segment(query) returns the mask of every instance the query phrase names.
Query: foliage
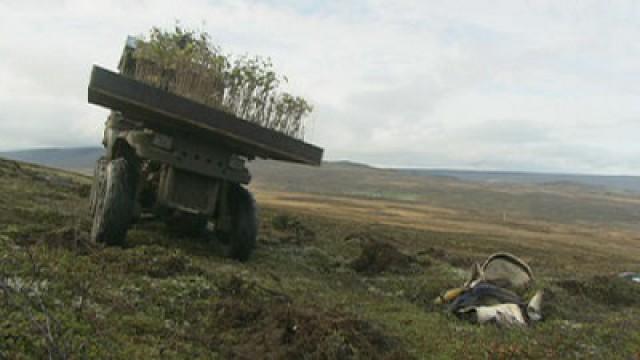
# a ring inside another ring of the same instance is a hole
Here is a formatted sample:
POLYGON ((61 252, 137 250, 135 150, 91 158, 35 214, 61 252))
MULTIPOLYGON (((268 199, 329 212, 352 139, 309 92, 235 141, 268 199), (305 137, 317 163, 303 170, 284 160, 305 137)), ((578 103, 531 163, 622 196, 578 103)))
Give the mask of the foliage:
POLYGON ((280 85, 288 80, 276 73, 270 60, 259 57, 225 55, 220 48, 212 43, 211 36, 206 32, 187 29, 177 24, 173 30, 165 30, 156 27, 152 28, 147 39, 139 39, 133 56, 136 61, 134 78, 233 114, 238 117, 301 139, 304 134, 304 119, 312 112, 312 107, 304 98, 280 91, 280 85))

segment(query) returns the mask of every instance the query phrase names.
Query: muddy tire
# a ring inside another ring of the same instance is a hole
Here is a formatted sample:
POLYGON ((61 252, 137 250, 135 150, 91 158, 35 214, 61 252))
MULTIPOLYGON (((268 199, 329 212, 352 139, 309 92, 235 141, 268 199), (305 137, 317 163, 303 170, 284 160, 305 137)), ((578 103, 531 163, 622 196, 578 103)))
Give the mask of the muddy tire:
POLYGON ((109 245, 124 245, 126 238, 126 234, 132 220, 134 203, 130 167, 125 159, 116 159, 109 161, 101 159, 97 162, 95 174, 94 186, 92 190, 91 213, 93 217, 91 235, 91 240, 109 245))
POLYGON ((97 161, 95 166, 94 171, 93 181, 90 194, 90 201, 89 212, 91 220, 95 215, 96 209, 98 202, 102 199, 104 187, 104 175, 106 167, 108 163, 104 157, 100 157, 97 161))
POLYGON ((229 232, 218 233, 218 238, 227 245, 227 253, 229 257, 239 261, 247 261, 255 248, 258 229, 258 216, 256 203, 252 195, 249 191, 239 184, 230 184, 228 196, 229 204, 228 204, 231 221, 231 228, 229 232))

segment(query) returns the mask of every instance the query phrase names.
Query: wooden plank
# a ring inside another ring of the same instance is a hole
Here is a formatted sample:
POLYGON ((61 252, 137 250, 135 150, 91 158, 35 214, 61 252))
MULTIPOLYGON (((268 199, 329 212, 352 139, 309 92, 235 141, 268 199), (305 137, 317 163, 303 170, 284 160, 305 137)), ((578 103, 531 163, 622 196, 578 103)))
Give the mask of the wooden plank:
POLYGON ((88 90, 88 102, 118 111, 128 116, 175 127, 189 128, 210 135, 217 140, 221 139, 229 146, 243 155, 315 165, 321 164, 324 149, 286 135, 236 117, 227 113, 154 87, 94 65, 88 90))

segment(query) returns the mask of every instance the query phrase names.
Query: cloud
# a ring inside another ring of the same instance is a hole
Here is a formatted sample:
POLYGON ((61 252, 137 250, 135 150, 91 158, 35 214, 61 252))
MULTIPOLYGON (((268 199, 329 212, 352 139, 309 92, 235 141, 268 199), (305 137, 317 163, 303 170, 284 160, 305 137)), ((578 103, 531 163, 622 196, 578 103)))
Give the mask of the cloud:
POLYGON ((326 148, 328 159, 346 158, 388 166, 421 166, 639 174, 640 144, 636 139, 640 125, 640 26, 637 21, 640 9, 635 1, 590 2, 524 1, 404 1, 360 0, 356 1, 226 0, 219 1, 189 0, 176 5, 175 1, 29 1, 11 2, 0 0, 0 111, 0 150, 31 147, 98 145, 107 111, 86 103, 86 87, 92 62, 114 69, 126 35, 145 33, 152 25, 171 26, 177 18, 187 25, 207 29, 227 52, 269 55, 278 69, 291 79, 289 89, 313 100, 317 111, 308 126, 309 140, 326 148))

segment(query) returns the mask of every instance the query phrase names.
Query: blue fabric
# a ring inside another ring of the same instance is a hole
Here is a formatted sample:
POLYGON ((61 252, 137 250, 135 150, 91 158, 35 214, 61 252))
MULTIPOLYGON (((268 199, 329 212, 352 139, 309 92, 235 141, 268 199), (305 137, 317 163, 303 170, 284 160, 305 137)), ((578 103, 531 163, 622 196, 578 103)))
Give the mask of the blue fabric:
POLYGON ((487 282, 480 282, 473 287, 466 291, 455 299, 450 306, 450 310, 454 312, 464 308, 478 306, 498 304, 509 303, 524 305, 524 303, 520 297, 511 291, 496 286, 487 282))

